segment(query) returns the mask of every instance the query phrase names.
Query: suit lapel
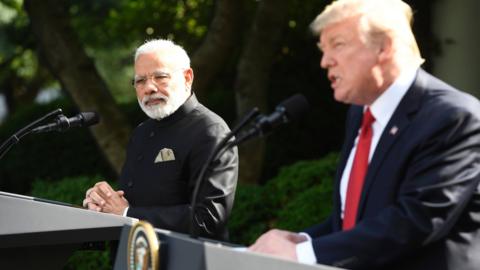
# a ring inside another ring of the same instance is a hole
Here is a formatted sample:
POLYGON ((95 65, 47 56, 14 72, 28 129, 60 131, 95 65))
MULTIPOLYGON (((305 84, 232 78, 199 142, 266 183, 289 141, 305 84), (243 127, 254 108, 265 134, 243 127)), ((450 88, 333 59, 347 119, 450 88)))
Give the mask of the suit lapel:
POLYGON ((354 141, 358 134, 360 128, 363 112, 363 107, 359 106, 353 105, 349 112, 349 117, 348 122, 346 126, 347 127, 345 139, 342 149, 337 172, 336 173, 336 181, 340 181, 350 153, 354 144, 354 141))
POLYGON ((341 178, 349 156, 350 152, 352 148, 360 126, 363 113, 363 107, 361 106, 352 105, 349 110, 347 115, 345 137, 344 143, 343 143, 339 162, 337 168, 335 176, 334 193, 334 208, 333 218, 334 230, 341 230, 342 225, 342 221, 340 216, 341 212, 340 184, 341 178))
POLYGON ((383 132, 377 145, 369 165, 366 178, 365 180, 358 212, 357 219, 363 214, 363 212, 369 190, 373 183, 378 180, 376 176, 386 158, 388 158, 388 154, 392 147, 398 140, 409 126, 413 115, 418 109, 420 105, 422 93, 425 85, 424 76, 425 72, 420 69, 414 82, 402 99, 383 132))

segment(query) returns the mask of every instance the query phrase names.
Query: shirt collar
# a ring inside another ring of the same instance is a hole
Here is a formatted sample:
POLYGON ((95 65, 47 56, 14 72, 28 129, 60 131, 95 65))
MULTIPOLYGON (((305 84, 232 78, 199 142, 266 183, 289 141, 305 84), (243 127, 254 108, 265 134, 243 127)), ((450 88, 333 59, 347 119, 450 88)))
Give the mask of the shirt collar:
POLYGON ((418 68, 410 68, 412 69, 407 69, 401 72, 400 76, 395 80, 393 84, 388 87, 370 106, 370 110, 376 121, 384 127, 386 126, 397 107, 401 100, 408 90, 412 84, 416 76, 418 68))

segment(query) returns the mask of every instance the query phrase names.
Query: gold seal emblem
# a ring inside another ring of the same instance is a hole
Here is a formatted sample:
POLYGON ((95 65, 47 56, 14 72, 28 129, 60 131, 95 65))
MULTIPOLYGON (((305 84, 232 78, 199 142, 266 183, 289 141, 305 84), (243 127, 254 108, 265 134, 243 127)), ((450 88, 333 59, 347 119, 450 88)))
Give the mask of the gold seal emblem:
POLYGON ((155 270, 159 269, 159 256, 158 258, 159 250, 159 242, 153 227, 151 224, 145 221, 138 221, 131 229, 129 235, 128 241, 127 262, 129 270, 155 270))

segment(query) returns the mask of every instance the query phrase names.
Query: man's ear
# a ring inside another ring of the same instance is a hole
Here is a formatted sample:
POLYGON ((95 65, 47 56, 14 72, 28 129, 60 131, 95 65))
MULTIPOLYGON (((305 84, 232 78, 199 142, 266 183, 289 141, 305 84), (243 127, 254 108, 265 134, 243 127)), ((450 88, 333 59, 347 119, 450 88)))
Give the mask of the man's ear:
POLYGON ((193 82, 194 76, 193 70, 190 68, 189 68, 184 71, 184 73, 185 81, 187 89, 191 88, 193 82))
POLYGON ((388 60, 392 59, 394 53, 393 42, 392 37, 388 36, 385 36, 380 43, 378 48, 378 54, 379 60, 380 62, 384 62, 388 60))

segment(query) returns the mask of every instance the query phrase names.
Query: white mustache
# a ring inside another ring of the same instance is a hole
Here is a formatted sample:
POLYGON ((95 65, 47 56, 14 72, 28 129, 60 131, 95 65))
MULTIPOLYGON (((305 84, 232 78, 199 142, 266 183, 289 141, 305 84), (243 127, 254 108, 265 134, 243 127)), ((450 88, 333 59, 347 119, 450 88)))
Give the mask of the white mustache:
POLYGON ((169 97, 160 93, 154 93, 156 94, 146 95, 144 96, 142 100, 142 104, 147 105, 147 101, 148 102, 152 99, 162 99, 166 101, 164 102, 168 102, 169 97))

